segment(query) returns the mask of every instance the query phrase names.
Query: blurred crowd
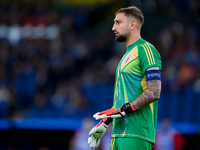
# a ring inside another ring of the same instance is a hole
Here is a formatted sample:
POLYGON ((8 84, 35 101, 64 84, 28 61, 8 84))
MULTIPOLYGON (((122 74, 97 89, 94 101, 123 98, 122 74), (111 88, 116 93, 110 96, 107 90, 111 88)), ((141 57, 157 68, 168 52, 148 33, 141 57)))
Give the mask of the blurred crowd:
MULTIPOLYGON (((112 7, 117 3, 112 1, 106 5, 90 7, 75 7, 74 9, 67 7, 64 9, 57 3, 50 1, 27 1, 22 2, 1 1, 0 8, 0 118, 32 117, 33 118, 76 118, 91 117, 95 112, 110 108, 112 104, 115 70, 121 57, 125 51, 125 44, 114 42, 114 36, 111 30, 114 17, 114 13, 121 7, 112 7)), ((158 117, 163 118, 171 116, 168 106, 174 113, 177 107, 185 109, 186 106, 191 106, 187 110, 199 111, 200 103, 199 99, 195 99, 200 96, 200 26, 200 3, 196 0, 180 2, 164 0, 156 1, 152 0, 150 1, 145 1, 144 5, 138 1, 137 4, 143 8, 146 21, 142 30, 147 32, 142 35, 144 39, 152 43, 160 53, 163 61, 162 82, 162 89, 160 105, 160 113, 158 117), (162 23, 163 16, 169 17, 175 16, 180 19, 168 20, 162 23), (156 24, 154 28, 148 24, 148 20, 154 20, 156 24), (147 3, 151 6, 152 10, 145 9, 147 3), (157 30, 155 28, 160 26, 157 30)), ((190 115, 188 121, 195 121, 200 123, 200 111, 192 119, 190 115)), ((180 119, 174 115, 175 120, 180 119)), ((127 0, 125 4, 131 4, 127 0)))

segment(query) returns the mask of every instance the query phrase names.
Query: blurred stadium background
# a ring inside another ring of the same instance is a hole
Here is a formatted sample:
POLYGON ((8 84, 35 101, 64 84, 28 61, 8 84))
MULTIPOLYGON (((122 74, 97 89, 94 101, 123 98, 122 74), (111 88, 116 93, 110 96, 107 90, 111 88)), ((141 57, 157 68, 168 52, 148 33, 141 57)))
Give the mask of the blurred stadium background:
MULTIPOLYGON (((200 0, 164 0, 0 0, 0 150, 83 150, 84 143, 87 139, 88 131, 95 122, 91 117, 95 112, 104 110, 110 108, 112 104, 114 77, 116 67, 121 57, 125 51, 125 45, 114 41, 114 35, 111 30, 115 13, 119 8, 134 5, 140 8, 143 12, 145 17, 145 22, 142 31, 142 37, 153 44, 161 54, 163 63, 162 80, 162 90, 161 97, 159 101, 158 118, 158 126, 163 119, 168 118, 172 122, 172 126, 184 136, 185 140, 184 150, 199 150, 200 132, 200 0), (82 131, 79 136, 76 131, 82 131), (76 142, 80 143, 78 148, 76 142)), ((98 150, 107 150, 101 146, 98 150)), ((84 150, 90 150, 86 145, 84 150)))

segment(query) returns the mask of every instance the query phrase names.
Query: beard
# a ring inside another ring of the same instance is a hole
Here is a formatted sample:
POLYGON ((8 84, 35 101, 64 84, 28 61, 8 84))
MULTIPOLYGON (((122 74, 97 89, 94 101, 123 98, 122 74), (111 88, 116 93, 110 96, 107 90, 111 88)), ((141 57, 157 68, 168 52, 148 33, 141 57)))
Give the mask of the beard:
POLYGON ((118 42, 126 42, 127 38, 131 37, 130 36, 130 32, 127 28, 126 32, 122 33, 124 34, 119 34, 120 33, 116 31, 114 32, 118 34, 118 36, 115 37, 115 40, 118 42))
POLYGON ((120 36, 116 36, 115 39, 117 42, 125 42, 127 37, 124 35, 118 35, 120 36))

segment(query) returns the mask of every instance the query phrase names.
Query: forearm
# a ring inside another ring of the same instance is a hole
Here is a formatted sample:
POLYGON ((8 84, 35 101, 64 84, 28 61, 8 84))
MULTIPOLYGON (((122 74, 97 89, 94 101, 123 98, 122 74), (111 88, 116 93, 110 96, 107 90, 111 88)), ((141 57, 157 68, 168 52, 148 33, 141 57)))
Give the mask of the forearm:
POLYGON ((97 120, 104 119, 104 118, 108 119, 119 118, 129 114, 146 106, 152 102, 158 99, 159 99, 160 95, 161 87, 161 81, 159 80, 151 80, 146 82, 147 88, 140 96, 130 103, 125 103, 122 107, 118 108, 109 109, 101 112, 99 112, 93 115, 93 117, 97 120))
POLYGON ((161 90, 161 81, 159 80, 151 80, 153 81, 148 81, 147 84, 147 89, 138 97, 133 101, 132 100, 131 104, 135 111, 140 109, 148 105, 154 101, 159 99, 161 90))

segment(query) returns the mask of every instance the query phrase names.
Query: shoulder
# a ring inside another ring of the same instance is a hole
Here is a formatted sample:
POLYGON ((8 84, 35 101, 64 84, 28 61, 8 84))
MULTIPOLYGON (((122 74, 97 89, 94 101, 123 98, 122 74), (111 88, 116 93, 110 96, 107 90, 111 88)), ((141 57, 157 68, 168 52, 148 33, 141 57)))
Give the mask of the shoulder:
POLYGON ((138 50, 141 50, 139 51, 144 52, 146 50, 157 51, 153 44, 150 43, 146 41, 144 41, 144 42, 138 45, 137 46, 138 50))
POLYGON ((154 47, 155 46, 150 43, 146 41, 145 42, 137 46, 138 50, 138 55, 144 56, 145 55, 151 57, 153 54, 153 56, 157 56, 160 57, 160 52, 159 54, 158 50, 154 47))

